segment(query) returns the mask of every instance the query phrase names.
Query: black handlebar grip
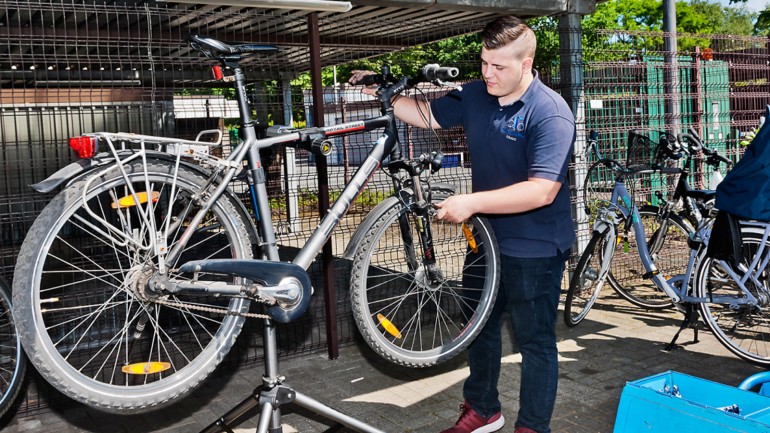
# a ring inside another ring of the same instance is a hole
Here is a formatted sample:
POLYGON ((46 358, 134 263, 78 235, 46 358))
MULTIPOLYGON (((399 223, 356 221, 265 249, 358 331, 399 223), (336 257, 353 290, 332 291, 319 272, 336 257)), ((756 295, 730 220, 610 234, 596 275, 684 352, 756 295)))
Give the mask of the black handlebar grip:
POLYGON ((677 135, 677 141, 681 143, 686 143, 689 147, 689 152, 695 153, 702 150, 707 153, 707 148, 705 148, 696 133, 692 132, 693 133, 681 133, 677 135))
POLYGON ((440 80, 449 80, 455 78, 459 75, 459 69, 452 67, 442 67, 437 64, 429 64, 424 66, 422 70, 422 74, 427 80, 432 81, 437 79, 440 80))
POLYGON ((377 85, 384 84, 385 80, 382 74, 371 74, 363 76, 360 80, 352 84, 357 85, 363 85, 367 86, 372 85, 377 85))

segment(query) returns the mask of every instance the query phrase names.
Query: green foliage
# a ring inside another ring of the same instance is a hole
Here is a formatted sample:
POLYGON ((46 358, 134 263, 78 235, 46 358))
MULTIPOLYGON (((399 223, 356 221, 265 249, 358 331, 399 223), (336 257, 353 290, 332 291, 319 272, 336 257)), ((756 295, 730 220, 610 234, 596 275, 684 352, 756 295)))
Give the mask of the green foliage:
POLYGON ((527 23, 536 34, 537 46, 536 55, 534 61, 534 68, 538 70, 546 70, 558 65, 560 60, 559 47, 559 39, 557 26, 558 24, 557 19, 553 17, 542 17, 529 20, 527 23))
POLYGON ((770 6, 761 11, 757 17, 753 33, 759 36, 770 36, 770 6))
MULTIPOLYGON (((648 51, 659 51, 663 45, 662 35, 643 32, 660 32, 663 28, 663 7, 662 0, 610 0, 598 4, 595 13, 584 17, 582 21, 584 58, 600 61, 623 60, 631 60, 629 56, 642 54, 648 51)), ((677 39, 678 50, 684 52, 693 50, 696 46, 707 49, 711 43, 710 39, 698 35, 722 34, 737 35, 751 35, 755 30, 752 21, 755 16, 744 7, 723 7, 718 3, 707 0, 678 1, 676 5, 677 31, 681 33, 677 39)))
MULTIPOLYGON (((393 194, 393 191, 384 191, 366 188, 358 196, 353 203, 352 206, 358 205, 367 209, 372 208, 393 194)), ((298 205, 300 209, 311 210, 318 208, 318 192, 307 189, 301 189, 298 194, 298 205)), ((271 199, 271 208, 285 209, 286 205, 282 198, 271 199)), ((331 190, 329 194, 330 203, 334 203, 341 195, 341 190, 331 190)))
MULTIPOLYGON (((390 66, 393 76, 417 76, 426 64, 437 63, 446 66, 452 66, 460 69, 460 77, 464 80, 480 78, 480 70, 478 58, 481 47, 480 38, 475 34, 447 39, 426 45, 420 45, 370 58, 360 59, 336 66, 337 83, 345 82, 354 70, 370 70, 379 72, 384 65, 390 66)), ((334 66, 322 67, 321 76, 323 86, 334 86, 334 66)), ((291 82, 292 86, 307 89, 311 88, 311 81, 310 74, 306 72, 301 74, 291 82)))

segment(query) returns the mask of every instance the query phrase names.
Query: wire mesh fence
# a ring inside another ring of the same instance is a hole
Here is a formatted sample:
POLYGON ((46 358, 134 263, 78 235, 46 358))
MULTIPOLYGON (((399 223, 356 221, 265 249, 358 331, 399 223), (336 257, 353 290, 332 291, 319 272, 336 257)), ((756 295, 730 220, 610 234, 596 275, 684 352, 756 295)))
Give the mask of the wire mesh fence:
MULTIPOLYGON (((308 74, 311 60, 309 44, 317 35, 326 85, 323 95, 325 125, 376 116, 379 108, 375 101, 343 83, 350 68, 391 64, 395 69, 428 60, 457 66, 468 75, 478 71, 478 44, 449 44, 447 39, 477 32, 495 14, 454 11, 432 14, 376 6, 357 7, 349 14, 319 13, 319 35, 309 33, 306 12, 197 5, 172 5, 138 2, 19 0, 0 0, 0 117, 0 274, 11 280, 20 245, 33 221, 53 195, 35 193, 27 187, 75 160, 66 143, 69 137, 95 131, 129 132, 195 139, 200 130, 223 130, 223 144, 218 151, 226 154, 239 140, 237 123, 238 109, 231 90, 210 78, 210 63, 184 42, 188 33, 200 33, 224 40, 275 45, 281 49, 277 54, 253 56, 243 62, 252 106, 261 129, 273 124, 313 125, 314 121, 308 74)), ((579 129, 598 131, 603 155, 625 160, 629 129, 649 133, 694 127, 708 145, 737 160, 742 136, 757 125, 759 115, 770 99, 769 39, 718 35, 679 35, 680 51, 673 62, 665 54, 663 33, 600 31, 589 33, 574 29, 560 29, 562 37, 577 36, 583 40, 581 97, 578 118, 579 129), (669 85, 671 74, 679 78, 675 93, 669 85)), ((301 150, 280 148, 266 156, 271 207, 283 258, 289 259, 319 222, 316 156, 301 150)), ((391 181, 385 174, 378 174, 367 186, 332 238, 338 317, 337 329, 343 344, 356 338, 346 294, 349 263, 340 257, 348 239, 370 209, 390 193, 391 181)), ((411 156, 439 148, 446 154, 446 165, 432 180, 456 184, 460 191, 469 191, 471 159, 460 127, 432 132, 400 125, 402 150, 411 156)), ((281 356, 324 350, 326 343, 323 298, 316 295, 309 312, 300 321, 279 327, 281 356)), ((328 157, 328 186, 332 200, 359 165, 377 133, 339 137, 328 157)), ((261 325, 255 321, 230 355, 229 366, 260 363, 261 325)), ((562 93, 575 90, 556 59, 540 59, 540 78, 562 93)), ((673 180, 641 183, 634 192, 640 202, 654 201, 654 191, 673 187, 673 180)), ((572 184, 579 238, 588 237, 587 217, 580 214, 583 181, 572 184)), ((572 179, 582 179, 593 157, 585 155, 583 139, 578 144, 572 179)), ((47 396, 31 390, 21 410, 45 408, 47 396)), ((694 186, 707 185, 711 173, 699 165, 692 170, 694 186)), ((309 268, 315 288, 324 285, 320 259, 309 268)), ((431 86, 415 90, 413 94, 432 99, 443 94, 431 86)), ((232 185, 247 204, 249 200, 245 182, 232 185)))

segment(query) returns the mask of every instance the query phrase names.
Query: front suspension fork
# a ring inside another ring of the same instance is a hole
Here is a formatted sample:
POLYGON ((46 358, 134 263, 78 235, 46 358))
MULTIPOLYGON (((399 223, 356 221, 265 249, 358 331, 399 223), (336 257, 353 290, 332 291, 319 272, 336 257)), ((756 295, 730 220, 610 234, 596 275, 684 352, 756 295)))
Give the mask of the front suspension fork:
POLYGON ((411 271, 417 270, 420 266, 414 246, 415 245, 411 229, 412 223, 409 219, 411 214, 414 215, 414 223, 416 227, 422 251, 421 263, 425 270, 428 280, 434 284, 440 283, 444 279, 436 264, 434 246, 430 220, 431 202, 431 197, 425 197, 419 179, 413 179, 415 198, 412 212, 405 212, 399 216, 399 225, 408 265, 411 271))

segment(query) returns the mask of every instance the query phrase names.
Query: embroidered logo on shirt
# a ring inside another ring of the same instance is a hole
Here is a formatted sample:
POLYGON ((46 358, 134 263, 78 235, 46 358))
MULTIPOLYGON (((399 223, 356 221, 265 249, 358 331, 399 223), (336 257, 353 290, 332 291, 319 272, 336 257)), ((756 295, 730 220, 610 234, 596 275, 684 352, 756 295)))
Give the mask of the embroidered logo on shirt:
POLYGON ((523 116, 515 116, 510 119, 501 127, 501 131, 505 134, 507 139, 515 141, 519 138, 524 138, 523 132, 525 128, 525 125, 523 116))

